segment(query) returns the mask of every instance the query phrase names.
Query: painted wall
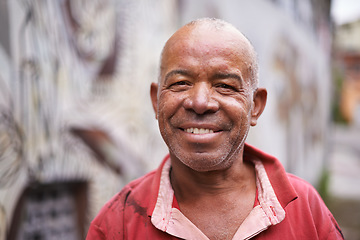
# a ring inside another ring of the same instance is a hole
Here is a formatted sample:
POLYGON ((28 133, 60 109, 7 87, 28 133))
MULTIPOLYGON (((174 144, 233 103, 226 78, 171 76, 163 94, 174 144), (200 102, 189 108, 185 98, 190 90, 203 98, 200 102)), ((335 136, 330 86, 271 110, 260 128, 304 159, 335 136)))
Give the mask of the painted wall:
POLYGON ((75 181, 85 182, 88 186, 88 205, 87 222, 92 219, 102 205, 117 192, 130 180, 143 174, 159 163, 166 153, 166 148, 159 136, 149 96, 150 83, 157 80, 157 66, 159 54, 165 41, 174 30, 175 2, 166 0, 150 1, 146 0, 134 1, 54 1, 50 0, 34 1, 9 1, 1 0, 1 12, 8 13, 0 16, 8 21, 1 22, 2 32, 0 43, 0 205, 0 239, 4 239, 11 229, 12 222, 20 200, 29 187, 44 186, 57 184, 68 185, 75 181), (101 154, 100 158, 91 148, 93 139, 101 154), (87 139, 91 146, 82 141, 81 136, 87 139))

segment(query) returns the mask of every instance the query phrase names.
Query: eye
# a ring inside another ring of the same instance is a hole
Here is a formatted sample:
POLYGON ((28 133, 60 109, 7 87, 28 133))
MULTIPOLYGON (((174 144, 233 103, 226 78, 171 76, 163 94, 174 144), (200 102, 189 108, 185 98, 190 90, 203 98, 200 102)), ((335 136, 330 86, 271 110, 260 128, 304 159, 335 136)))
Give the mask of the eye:
POLYGON ((169 89, 173 90, 174 91, 183 91, 187 89, 191 85, 186 81, 179 80, 179 81, 174 82, 169 85, 168 88, 169 89))
POLYGON ((177 81, 179 82, 172 83, 170 86, 170 87, 175 86, 187 85, 188 84, 184 81, 177 81))
POLYGON ((219 84, 215 86, 220 89, 226 90, 229 91, 227 90, 237 91, 237 89, 233 86, 228 84, 222 83, 219 84))
POLYGON ((218 87, 228 89, 233 89, 233 87, 227 84, 219 84, 218 87))

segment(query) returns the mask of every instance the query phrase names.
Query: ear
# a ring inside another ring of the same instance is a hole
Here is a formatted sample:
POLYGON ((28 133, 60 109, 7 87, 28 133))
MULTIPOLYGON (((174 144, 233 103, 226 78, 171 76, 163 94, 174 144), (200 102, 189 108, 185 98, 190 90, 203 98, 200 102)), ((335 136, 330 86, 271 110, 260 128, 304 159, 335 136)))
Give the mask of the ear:
POLYGON ((150 93, 152 104, 155 114, 156 119, 158 118, 157 114, 158 110, 157 112, 158 104, 157 106, 158 101, 157 96, 158 88, 158 84, 153 82, 151 85, 150 89, 150 93))
POLYGON ((253 99, 253 103, 251 115, 251 123, 250 121, 251 126, 255 126, 257 123, 257 119, 259 118, 263 111, 265 107, 267 99, 267 90, 264 88, 259 88, 254 92, 253 99))

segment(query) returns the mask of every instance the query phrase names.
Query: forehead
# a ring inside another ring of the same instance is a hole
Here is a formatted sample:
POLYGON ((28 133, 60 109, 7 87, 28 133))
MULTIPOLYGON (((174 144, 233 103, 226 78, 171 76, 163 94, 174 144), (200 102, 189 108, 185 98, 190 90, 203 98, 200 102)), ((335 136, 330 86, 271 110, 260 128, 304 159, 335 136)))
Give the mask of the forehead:
POLYGON ((239 65, 239 67, 250 65, 254 60, 251 46, 247 39, 238 31, 236 29, 228 27, 223 29, 219 29, 209 26, 185 26, 176 32, 165 45, 162 57, 161 65, 162 71, 171 65, 176 63, 181 64, 186 59, 192 58, 198 61, 202 61, 207 64, 212 63, 216 63, 216 59, 222 59, 227 61, 227 64, 234 65, 239 65))

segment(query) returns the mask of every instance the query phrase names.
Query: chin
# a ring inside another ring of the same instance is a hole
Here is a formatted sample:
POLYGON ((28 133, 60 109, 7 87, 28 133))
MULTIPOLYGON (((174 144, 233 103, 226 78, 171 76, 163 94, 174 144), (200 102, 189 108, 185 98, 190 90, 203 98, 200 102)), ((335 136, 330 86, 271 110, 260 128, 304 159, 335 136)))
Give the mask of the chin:
MULTIPOLYGON (((225 156, 215 156, 217 157, 211 156, 186 156, 188 157, 181 156, 177 156, 180 162, 181 162, 188 167, 195 171, 199 172, 203 172, 216 171, 228 169, 232 164, 232 161, 225 156)), ((203 154, 195 154, 198 155, 205 155, 203 154)))

